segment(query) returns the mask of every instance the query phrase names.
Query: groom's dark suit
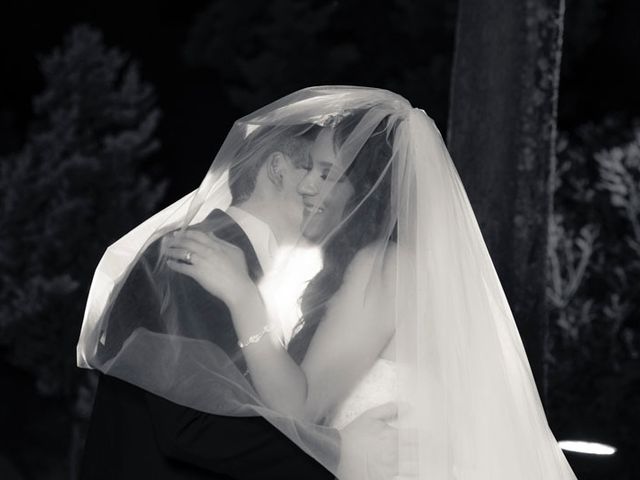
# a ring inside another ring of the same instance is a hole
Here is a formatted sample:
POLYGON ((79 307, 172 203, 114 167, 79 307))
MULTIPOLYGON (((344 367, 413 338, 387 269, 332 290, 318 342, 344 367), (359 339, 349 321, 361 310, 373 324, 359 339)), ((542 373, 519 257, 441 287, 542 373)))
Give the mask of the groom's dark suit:
MULTIPOLYGON (((176 404, 109 375, 100 374, 100 378, 81 468, 80 479, 140 480, 145 479, 279 479, 334 479, 333 475, 305 453, 262 417, 228 417, 208 414, 176 404)), ((226 214, 215 209, 201 225, 216 236, 237 246, 244 252, 250 274, 254 280, 262 275, 262 270, 249 239, 241 228, 226 214)), ((239 368, 245 369, 246 365, 238 348, 229 311, 223 303, 190 279, 184 285, 186 295, 195 301, 209 302, 209 312, 217 325, 224 321, 228 326, 229 338, 216 338, 215 342, 234 360, 239 368)), ((159 252, 159 240, 150 245, 143 255, 153 265, 159 252)), ((126 281, 135 280, 136 270, 135 266, 126 281)), ((109 355, 109 337, 104 345, 105 355, 109 355)), ((336 464, 340 455, 336 452, 336 464)))

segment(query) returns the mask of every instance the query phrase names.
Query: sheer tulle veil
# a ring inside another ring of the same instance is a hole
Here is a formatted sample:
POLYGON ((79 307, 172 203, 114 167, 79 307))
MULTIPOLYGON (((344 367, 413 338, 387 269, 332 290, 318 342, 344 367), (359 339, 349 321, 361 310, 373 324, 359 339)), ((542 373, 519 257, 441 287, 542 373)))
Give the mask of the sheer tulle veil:
MULTIPOLYGON (((297 362, 302 362, 318 328, 330 318, 344 318, 345 329, 356 315, 372 333, 392 325, 393 355, 398 374, 397 386, 399 449, 399 478, 476 480, 571 479, 575 477, 549 428, 516 324, 460 178, 433 119, 400 96, 386 90, 344 86, 321 86, 299 90, 236 121, 198 188, 150 218, 108 247, 94 274, 77 349, 78 365, 120 378, 173 402, 209 413, 232 416, 262 416, 327 468, 336 469, 329 458, 340 446, 328 422, 333 405, 328 405, 317 415, 303 418, 262 400, 243 367, 240 353, 222 347, 218 339, 230 337, 233 325, 209 320, 206 304, 184 295, 183 286, 166 266, 161 254, 149 254, 169 232, 194 228, 207 232, 212 212, 230 207, 234 185, 256 168, 256 159, 283 144, 294 145, 301 157, 329 130, 339 164, 324 180, 318 204, 334 195, 336 186, 347 178, 354 191, 341 217, 318 235, 309 235, 327 212, 308 208, 301 221, 299 238, 282 248, 274 271, 263 277, 281 276, 271 294, 298 312, 293 325, 271 317, 272 323, 290 331, 273 335, 297 362), (155 301, 152 319, 141 321, 140 299, 155 301), (287 274, 299 288, 284 289, 287 274), (320 260, 313 270, 312 259, 320 260)), ((334 374, 336 399, 345 398, 369 368, 346 362, 334 374)), ((354 341, 350 353, 358 353, 363 344, 354 341)), ((339 361, 340 350, 325 352, 339 361)))

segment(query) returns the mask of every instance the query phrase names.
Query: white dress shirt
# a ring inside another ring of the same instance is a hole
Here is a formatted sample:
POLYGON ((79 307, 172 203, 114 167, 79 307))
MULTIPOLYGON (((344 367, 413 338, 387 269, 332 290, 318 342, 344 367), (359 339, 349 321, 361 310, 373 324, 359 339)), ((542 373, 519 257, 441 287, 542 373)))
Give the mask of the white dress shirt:
POLYGON ((249 239, 255 251, 261 266, 265 275, 272 268, 278 248, 277 241, 273 232, 269 225, 255 216, 244 210, 236 206, 229 206, 226 212, 242 229, 249 239))

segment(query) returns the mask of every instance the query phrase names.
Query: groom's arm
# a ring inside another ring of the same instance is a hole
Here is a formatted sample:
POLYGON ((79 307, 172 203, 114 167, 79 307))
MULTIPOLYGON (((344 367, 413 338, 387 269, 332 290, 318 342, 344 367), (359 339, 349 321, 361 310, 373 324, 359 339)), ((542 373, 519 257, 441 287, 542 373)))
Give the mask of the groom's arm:
MULTIPOLYGON (((157 442, 163 454, 170 458, 189 463, 214 472, 228 475, 239 480, 268 479, 334 479, 333 475, 262 417, 230 417, 207 414, 196 410, 178 405, 160 397, 148 393, 146 397, 155 431, 157 442)), ((331 465, 333 472, 337 468, 340 453, 339 448, 331 454, 335 463, 331 465)), ((340 435, 335 429, 336 445, 340 445, 340 435)))
MULTIPOLYGON (((145 391, 145 397, 159 448, 165 456, 241 480, 266 479, 333 479, 333 475, 262 417, 229 417, 209 414, 174 403, 161 397, 145 391)), ((144 273, 155 265, 159 252, 159 241, 152 244, 126 283, 136 287, 130 291, 126 290, 129 285, 125 285, 125 296, 135 292, 137 297, 132 303, 145 306, 138 311, 141 317, 157 311, 158 306, 145 304, 149 301, 153 302, 157 297, 141 290, 141 284, 145 285, 149 275, 144 273)), ((340 453, 338 448, 330 454, 333 458, 332 471, 338 465, 340 453)), ((230 314, 226 311, 219 311, 217 303, 212 306, 221 320, 230 314)), ((336 429, 333 445, 340 445, 340 435, 336 429)), ((145 323, 154 323, 150 317, 145 323)))
MULTIPOLYGON (((201 467, 210 471, 228 475, 240 480, 266 479, 271 478, 296 480, 300 478, 319 479, 332 479, 333 475, 305 453, 283 434, 262 417, 228 417, 208 414, 176 404, 154 394, 144 391, 157 443, 162 453, 167 457, 201 467)), ((117 322, 132 314, 131 308, 136 308, 137 326, 145 326, 153 330, 158 310, 155 277, 148 276, 159 256, 159 239, 148 247, 130 273, 116 299, 111 313, 113 321, 117 322)), ((130 333, 127 325, 123 325, 108 336, 102 351, 106 359, 117 353, 123 341, 130 333)), ((338 465, 340 452, 333 452, 334 468, 338 465)), ((336 441, 332 444, 340 445, 340 434, 335 430, 336 441)))

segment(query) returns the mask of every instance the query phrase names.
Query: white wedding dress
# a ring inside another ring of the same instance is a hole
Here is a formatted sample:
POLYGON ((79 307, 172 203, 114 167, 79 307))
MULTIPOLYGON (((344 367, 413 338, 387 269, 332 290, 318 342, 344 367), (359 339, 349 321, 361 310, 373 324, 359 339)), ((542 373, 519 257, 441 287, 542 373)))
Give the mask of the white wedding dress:
POLYGON ((397 383, 397 367, 394 361, 383 358, 378 358, 371 368, 356 385, 348 395, 335 409, 329 425, 337 429, 341 429, 367 410, 386 403, 396 401, 397 383))

